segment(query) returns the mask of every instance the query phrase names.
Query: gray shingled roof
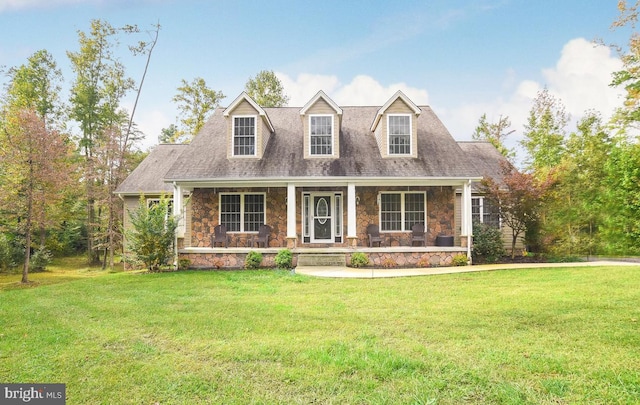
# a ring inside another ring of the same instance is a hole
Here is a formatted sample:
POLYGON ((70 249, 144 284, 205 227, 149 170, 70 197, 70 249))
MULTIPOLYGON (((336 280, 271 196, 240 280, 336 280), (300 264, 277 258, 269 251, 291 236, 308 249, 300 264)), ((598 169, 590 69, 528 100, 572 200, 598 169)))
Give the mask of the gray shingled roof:
POLYGON ((501 168, 501 162, 507 162, 506 158, 489 142, 485 141, 460 141, 459 145, 475 168, 478 175, 484 177, 491 177, 499 182, 502 181, 503 176, 501 168))
POLYGON ((159 194, 165 192, 173 193, 173 185, 164 182, 167 172, 176 161, 180 154, 187 149, 187 145, 175 144, 161 144, 154 147, 148 155, 128 177, 118 187, 115 192, 117 194, 137 194, 141 193, 152 194, 159 194))
POLYGON ((341 130, 339 134, 340 159, 303 159, 303 126, 299 107, 264 108, 275 129, 262 159, 228 159, 226 154, 227 130, 222 108, 217 109, 201 131, 167 173, 166 180, 202 181, 218 179, 248 179, 312 177, 361 177, 378 178, 426 177, 437 178, 455 177, 459 178, 480 176, 476 168, 431 109, 427 106, 421 106, 422 112, 417 119, 418 141, 418 158, 382 158, 374 136, 370 128, 380 107, 343 107, 341 130))

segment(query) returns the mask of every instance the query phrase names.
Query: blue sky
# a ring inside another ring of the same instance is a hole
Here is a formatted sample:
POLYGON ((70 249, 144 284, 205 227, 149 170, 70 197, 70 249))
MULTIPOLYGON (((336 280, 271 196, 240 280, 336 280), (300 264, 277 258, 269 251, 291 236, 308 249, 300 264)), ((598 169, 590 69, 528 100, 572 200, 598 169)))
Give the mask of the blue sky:
MULTIPOLYGON (((590 42, 597 38, 624 45, 630 34, 628 30, 612 32, 609 27, 617 15, 616 0, 532 0, 333 1, 280 1, 110 0, 0 0, 0 65, 7 67, 21 65, 35 50, 46 49, 53 54, 68 84, 74 79, 65 51, 78 51, 77 30, 88 31, 90 19, 105 19, 113 25, 134 24, 147 29, 158 21, 162 27, 135 119, 147 136, 144 147, 154 144, 161 129, 176 121, 177 111, 171 100, 182 80, 203 77, 211 88, 222 91, 226 96, 221 105, 226 105, 242 92, 247 79, 263 69, 276 71, 291 98, 290 105, 301 106, 319 90, 323 90, 340 105, 380 105, 400 88, 417 104, 430 104, 457 140, 469 140, 481 114, 486 113, 490 120, 497 120, 500 115, 510 116, 515 132, 510 142, 515 145, 522 132, 522 127, 537 91, 545 87, 562 100, 575 121, 588 109, 596 109, 606 117, 621 103, 621 92, 608 86, 612 72, 621 66, 616 54, 608 48, 595 46, 590 42)), ((130 57, 123 46, 121 56, 132 78, 140 80, 144 59, 130 57)))

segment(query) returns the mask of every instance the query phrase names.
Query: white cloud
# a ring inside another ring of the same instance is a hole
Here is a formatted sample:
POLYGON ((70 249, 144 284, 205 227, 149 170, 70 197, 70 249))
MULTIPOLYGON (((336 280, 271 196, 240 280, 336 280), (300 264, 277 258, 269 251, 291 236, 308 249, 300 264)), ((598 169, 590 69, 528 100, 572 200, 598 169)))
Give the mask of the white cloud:
POLYGON ((135 119, 139 129, 143 131, 145 137, 141 142, 141 149, 145 150, 158 143, 158 139, 162 129, 167 127, 174 122, 165 115, 165 113, 159 110, 152 110, 148 111, 142 111, 136 115, 135 119))
POLYGON ((302 106, 308 102, 317 92, 321 90, 331 97, 333 92, 339 85, 339 81, 336 76, 326 75, 317 75, 304 73, 300 74, 294 79, 285 74, 278 72, 274 72, 283 85, 285 93, 290 97, 289 106, 302 106))
POLYGON ((383 105, 396 91, 401 90, 416 104, 428 104, 427 90, 409 86, 405 83, 397 83, 384 86, 370 76, 364 75, 355 76, 350 83, 342 84, 335 75, 317 75, 305 73, 298 75, 295 80, 285 74, 277 72, 276 74, 283 85, 285 92, 290 97, 289 106, 303 106, 320 90, 324 91, 328 96, 338 104, 344 106, 383 105))
MULTIPOLYGON (((486 113, 489 121, 496 122, 501 115, 509 117, 515 132, 507 143, 509 147, 518 147, 533 100, 546 85, 549 92, 561 100, 572 120, 567 128, 568 133, 575 130, 575 124, 587 110, 592 109, 602 114, 604 120, 608 120, 615 110, 623 104, 623 90, 609 86, 613 72, 622 69, 622 63, 607 47, 597 46, 581 37, 565 43, 555 67, 541 70, 544 83, 528 79, 520 81, 511 92, 493 100, 487 100, 483 103, 461 104, 451 108, 434 108, 454 137, 459 140, 469 140, 481 115, 486 113)), ((513 81, 514 72, 507 70, 505 74, 505 82, 513 81)))
MULTIPOLYGON (((160 108, 170 109, 171 105, 157 106, 153 109, 146 109, 142 106, 139 105, 136 111, 134 119, 138 130, 144 134, 144 138, 136 144, 142 150, 147 150, 152 146, 158 144, 158 138, 163 128, 167 128, 170 124, 174 123, 173 119, 168 118, 166 111, 162 111, 160 108)), ((129 99, 123 103, 122 107, 129 113, 132 111, 133 104, 129 99)))
POLYGON ((543 69, 543 74, 547 82, 547 86, 551 92, 562 100, 570 114, 578 116, 583 114, 585 110, 594 109, 600 112, 605 116, 609 116, 616 107, 620 106, 622 93, 620 89, 609 87, 612 79, 612 72, 622 70, 622 62, 617 58, 611 56, 611 48, 594 44, 582 38, 570 40, 563 48, 560 58, 554 69, 543 69))

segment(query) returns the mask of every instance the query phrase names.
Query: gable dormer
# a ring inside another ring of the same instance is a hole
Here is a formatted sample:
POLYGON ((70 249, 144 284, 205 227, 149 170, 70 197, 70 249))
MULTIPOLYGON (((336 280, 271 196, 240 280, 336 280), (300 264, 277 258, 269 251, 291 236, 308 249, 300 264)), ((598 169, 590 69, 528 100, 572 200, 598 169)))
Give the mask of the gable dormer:
POLYGON ((417 119, 421 112, 420 108, 416 105, 402 92, 398 91, 379 109, 372 125, 371 130, 375 135, 380 151, 382 157, 390 158, 397 157, 417 157, 417 119))
POLYGON ((227 123, 227 158, 262 158, 265 149, 271 136, 275 131, 265 111, 252 99, 243 91, 226 109, 223 114, 227 123))
POLYGON ((342 109, 322 91, 319 91, 300 111, 303 123, 304 138, 303 143, 305 159, 314 158, 339 158, 339 137, 342 114, 342 109))

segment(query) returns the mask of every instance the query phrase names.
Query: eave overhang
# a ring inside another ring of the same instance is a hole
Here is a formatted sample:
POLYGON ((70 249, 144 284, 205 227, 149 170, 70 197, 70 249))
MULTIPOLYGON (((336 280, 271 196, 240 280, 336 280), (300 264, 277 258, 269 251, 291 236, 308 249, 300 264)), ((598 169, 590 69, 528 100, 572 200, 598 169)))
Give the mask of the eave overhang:
POLYGON ((289 184, 294 184, 299 187, 315 187, 319 186, 326 187, 344 187, 349 184, 353 184, 357 186, 460 186, 470 181, 480 181, 483 177, 292 177, 288 178, 252 178, 200 179, 196 180, 188 179, 172 179, 170 182, 186 188, 237 187, 285 187, 289 184))
POLYGON ((275 130, 268 116, 262 107, 259 106, 246 92, 242 92, 224 111, 223 116, 228 117, 235 108, 243 101, 248 102, 258 113, 267 124, 272 134, 275 130))
POLYGON ((398 90, 378 111, 370 129, 372 133, 374 132, 382 117, 388 108, 399 98, 411 109, 416 116, 420 115, 422 111, 419 107, 408 98, 402 91, 398 90))

